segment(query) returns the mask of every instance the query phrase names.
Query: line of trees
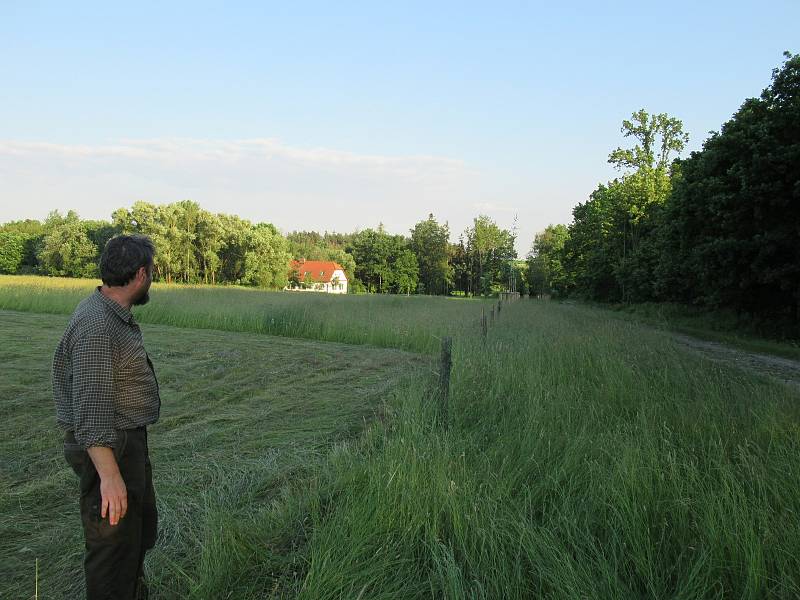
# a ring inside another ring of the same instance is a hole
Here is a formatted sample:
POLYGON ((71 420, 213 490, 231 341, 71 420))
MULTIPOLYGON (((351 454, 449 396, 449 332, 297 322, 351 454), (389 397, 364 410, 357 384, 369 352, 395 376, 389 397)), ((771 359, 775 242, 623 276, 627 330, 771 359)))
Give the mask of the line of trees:
POLYGON ((793 323, 795 332, 800 326, 800 57, 787 53, 783 65, 773 71, 771 85, 757 98, 748 99, 718 133, 712 133, 700 150, 684 160, 674 159, 683 149, 688 139, 679 120, 663 114, 653 116, 642 110, 623 122, 622 133, 635 141, 633 148, 613 150, 608 160, 622 171, 621 177, 598 187, 587 201, 575 207, 570 225, 552 225, 536 236, 528 260, 528 276, 533 292, 579 297, 608 302, 677 302, 715 309, 729 309, 755 317, 793 323))
POLYGON ((408 236, 389 234, 382 225, 348 234, 296 231, 284 236, 270 223, 254 224, 237 216, 211 213, 189 200, 165 205, 136 202, 131 208, 121 208, 113 212, 111 221, 81 220, 73 210, 64 215, 54 210, 44 222, 32 220, 11 222, 0 226, 0 273, 36 273, 54 276, 96 277, 99 254, 108 239, 119 233, 141 233, 153 239, 157 249, 154 268, 154 279, 162 282, 248 285, 281 290, 288 282, 290 260, 298 259, 335 261, 344 267, 352 292, 487 295, 508 287, 511 279, 524 288, 524 270, 515 259, 514 233, 500 227, 487 216, 478 216, 455 244, 451 243, 448 223, 440 224, 432 214, 415 225, 408 236))

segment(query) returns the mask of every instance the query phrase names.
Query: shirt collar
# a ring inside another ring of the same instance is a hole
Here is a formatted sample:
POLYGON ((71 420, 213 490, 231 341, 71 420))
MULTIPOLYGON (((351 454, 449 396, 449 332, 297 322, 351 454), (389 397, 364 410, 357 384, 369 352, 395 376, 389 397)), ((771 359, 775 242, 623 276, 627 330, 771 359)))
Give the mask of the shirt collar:
POLYGON ((102 286, 97 286, 95 293, 96 297, 108 307, 117 316, 126 323, 133 326, 135 323, 131 310, 122 306, 115 301, 107 297, 100 291, 102 286))

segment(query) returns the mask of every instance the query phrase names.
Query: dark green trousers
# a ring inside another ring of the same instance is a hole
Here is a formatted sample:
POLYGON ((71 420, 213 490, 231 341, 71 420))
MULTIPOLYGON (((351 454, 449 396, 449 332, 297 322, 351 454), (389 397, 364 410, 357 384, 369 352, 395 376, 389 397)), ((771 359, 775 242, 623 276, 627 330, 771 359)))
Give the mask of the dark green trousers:
POLYGON ((79 478, 80 496, 80 511, 84 531, 86 552, 84 560, 87 600, 135 600, 148 597, 144 583, 143 564, 146 551, 154 546, 157 535, 157 513, 147 443, 146 427, 119 431, 119 444, 114 453, 127 490, 128 506, 126 515, 114 526, 110 526, 108 517, 101 519, 100 478, 86 450, 76 442, 72 432, 66 432, 64 448, 65 458, 79 478))

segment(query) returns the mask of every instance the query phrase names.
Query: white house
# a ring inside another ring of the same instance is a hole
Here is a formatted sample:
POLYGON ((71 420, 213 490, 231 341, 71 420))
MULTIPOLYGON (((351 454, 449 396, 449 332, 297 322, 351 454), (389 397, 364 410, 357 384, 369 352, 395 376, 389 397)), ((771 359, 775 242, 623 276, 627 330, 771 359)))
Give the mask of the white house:
POLYGON ((310 291, 340 294, 346 294, 348 283, 343 267, 334 261, 309 261, 302 259, 290 262, 289 285, 284 289, 295 291, 310 291))

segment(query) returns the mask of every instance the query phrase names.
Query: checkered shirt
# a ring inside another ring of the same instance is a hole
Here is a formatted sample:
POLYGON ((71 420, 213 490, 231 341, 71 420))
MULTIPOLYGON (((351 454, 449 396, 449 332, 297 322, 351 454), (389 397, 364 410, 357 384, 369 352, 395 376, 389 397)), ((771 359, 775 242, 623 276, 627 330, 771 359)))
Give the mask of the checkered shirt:
POLYGON ((103 295, 98 287, 93 294, 78 305, 54 354, 52 369, 52 382, 57 421, 62 429, 74 431, 76 441, 86 447, 98 446, 115 447, 117 440, 117 430, 134 428, 155 423, 158 419, 160 408, 159 388, 152 364, 144 348, 141 331, 129 310, 103 295))

